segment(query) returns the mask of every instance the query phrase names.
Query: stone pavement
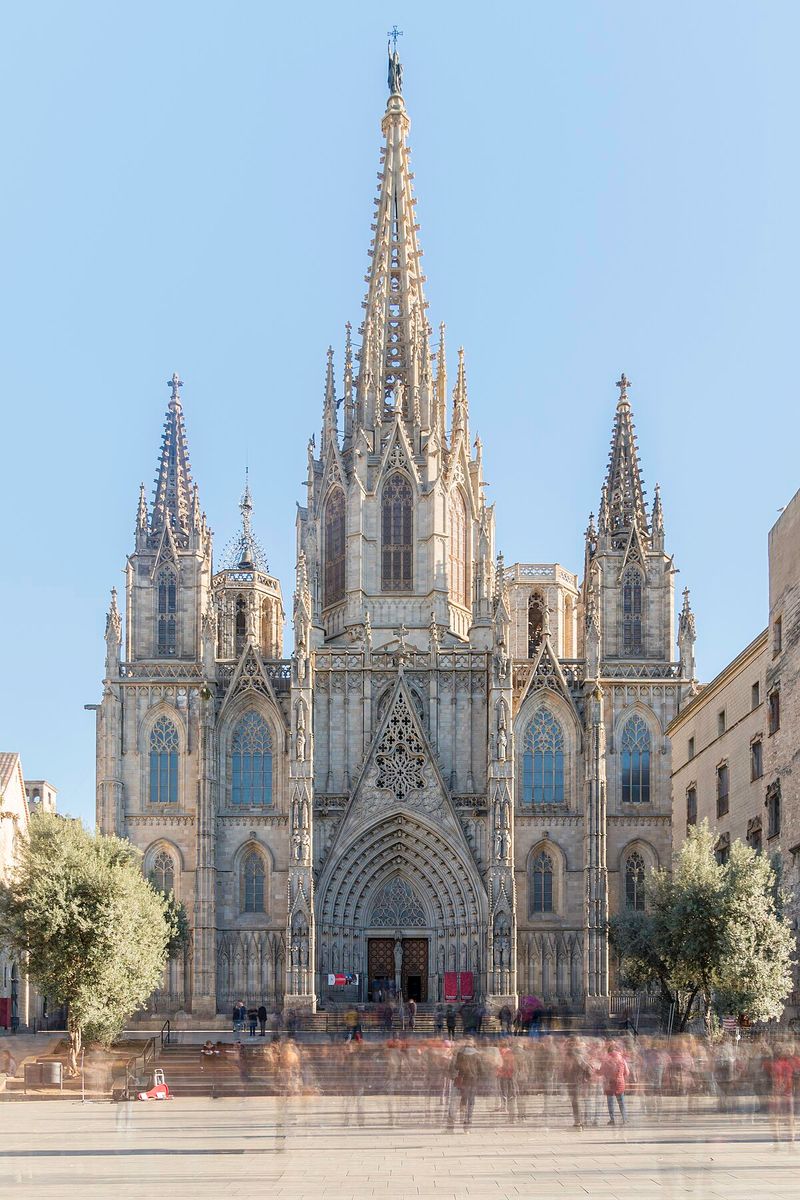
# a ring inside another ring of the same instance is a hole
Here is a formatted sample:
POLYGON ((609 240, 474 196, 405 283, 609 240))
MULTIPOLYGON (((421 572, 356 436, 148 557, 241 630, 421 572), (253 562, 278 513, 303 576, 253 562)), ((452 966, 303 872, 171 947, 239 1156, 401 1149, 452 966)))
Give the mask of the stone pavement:
POLYGON ((165 1103, 130 1104, 25 1101, 0 1107, 0 1197, 96 1200, 162 1197, 173 1200, 219 1197, 361 1200, 368 1197, 435 1197, 439 1200, 516 1197, 570 1200, 601 1197, 605 1200, 670 1200, 688 1197, 731 1200, 796 1199, 800 1182, 800 1152, 787 1144, 773 1148, 770 1124, 763 1118, 669 1112, 658 1122, 636 1117, 627 1128, 571 1130, 565 1107, 560 1104, 545 1127, 540 1116, 530 1116, 524 1125, 508 1127, 480 1100, 470 1132, 443 1133, 438 1112, 413 1111, 413 1100, 399 1101, 392 1126, 385 1097, 365 1100, 362 1127, 345 1124, 353 1114, 344 1098, 180 1100, 165 1103))

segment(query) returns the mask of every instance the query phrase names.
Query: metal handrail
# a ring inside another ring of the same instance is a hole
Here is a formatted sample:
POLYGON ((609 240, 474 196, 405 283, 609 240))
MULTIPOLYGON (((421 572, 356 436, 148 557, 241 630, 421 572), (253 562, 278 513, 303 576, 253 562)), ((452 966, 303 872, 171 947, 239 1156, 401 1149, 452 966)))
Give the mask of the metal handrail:
POLYGON ((163 1050, 164 1046, 170 1044, 171 1040, 171 1028, 170 1021, 168 1018, 160 1030, 160 1039, 161 1049, 163 1050))

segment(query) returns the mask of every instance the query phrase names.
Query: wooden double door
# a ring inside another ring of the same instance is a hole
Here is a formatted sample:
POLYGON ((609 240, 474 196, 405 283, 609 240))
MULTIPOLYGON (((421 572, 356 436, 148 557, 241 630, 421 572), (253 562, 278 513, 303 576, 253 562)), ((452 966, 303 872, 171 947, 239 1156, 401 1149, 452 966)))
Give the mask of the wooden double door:
MULTIPOLYGON (((418 1002, 425 1002, 428 997, 429 942, 428 938, 402 938, 403 954, 401 980, 404 1000, 413 999, 418 1002)), ((391 991, 395 978, 394 938, 375 937, 368 940, 368 971, 370 992, 374 993, 382 984, 391 991)))

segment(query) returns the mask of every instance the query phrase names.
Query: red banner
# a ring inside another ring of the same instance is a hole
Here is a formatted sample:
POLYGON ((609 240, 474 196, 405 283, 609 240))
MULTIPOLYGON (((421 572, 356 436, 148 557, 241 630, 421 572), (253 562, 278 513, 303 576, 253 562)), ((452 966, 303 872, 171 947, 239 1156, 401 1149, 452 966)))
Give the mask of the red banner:
POLYGON ((10 1025, 11 1019, 11 1001, 10 997, 0 997, 0 1026, 7 1029, 10 1025))
POLYGON ((444 1001, 455 1001, 457 997, 457 976, 456 972, 449 971, 444 973, 444 1001))
POLYGON ((465 1001, 473 999, 474 995, 474 980, 472 972, 460 972, 460 989, 461 999, 465 1001))

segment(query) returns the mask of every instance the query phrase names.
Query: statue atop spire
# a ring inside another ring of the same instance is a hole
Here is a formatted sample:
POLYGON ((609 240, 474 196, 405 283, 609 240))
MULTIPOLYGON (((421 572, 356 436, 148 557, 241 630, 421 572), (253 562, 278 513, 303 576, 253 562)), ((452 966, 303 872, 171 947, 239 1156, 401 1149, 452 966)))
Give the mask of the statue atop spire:
POLYGON ((386 36, 391 40, 391 45, 388 49, 388 84, 390 96, 402 95, 402 67, 397 50, 397 38, 403 35, 403 31, 398 30, 396 23, 386 36))

